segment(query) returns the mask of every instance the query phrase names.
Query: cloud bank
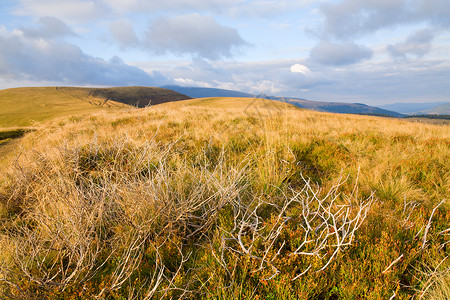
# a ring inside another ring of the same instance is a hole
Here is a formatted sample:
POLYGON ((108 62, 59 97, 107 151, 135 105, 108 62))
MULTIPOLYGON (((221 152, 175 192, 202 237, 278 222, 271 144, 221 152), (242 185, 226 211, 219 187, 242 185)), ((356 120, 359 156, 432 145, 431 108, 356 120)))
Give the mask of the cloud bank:
POLYGON ((26 29, 10 32, 3 28, 0 32, 0 45, 9 45, 5 47, 0 47, 0 77, 4 80, 23 80, 39 82, 56 82, 69 84, 92 85, 154 85, 171 82, 158 73, 150 74, 134 66, 127 65, 118 57, 114 57, 109 60, 91 56, 85 53, 77 46, 62 40, 56 40, 45 37, 59 37, 72 32, 62 25, 59 30, 49 29, 44 25, 53 24, 63 24, 57 19, 41 19, 40 23, 45 24, 38 29, 26 29))
POLYGON ((415 24, 423 22, 435 26, 450 27, 450 1, 446 0, 345 0, 337 3, 328 3, 321 6, 321 11, 325 17, 323 29, 323 34, 332 37, 339 39, 346 39, 360 36, 377 31, 381 29, 410 24, 415 24))
POLYGON ((216 59, 220 57, 231 57, 233 47, 245 45, 245 43, 236 30, 229 27, 220 25, 211 17, 194 14, 184 15, 168 18, 160 18, 153 22, 149 28, 144 39, 144 43, 145 47, 158 54, 164 54, 168 52, 179 54, 191 54, 210 59, 216 59))
POLYGON ((144 50, 157 55, 173 54, 178 55, 189 55, 202 58, 213 59, 227 58, 231 57, 234 49, 244 46, 247 44, 235 29, 219 24, 213 17, 196 14, 189 14, 187 15, 180 15, 173 17, 161 17, 153 21, 148 27, 146 31, 141 38, 138 37, 130 21, 126 20, 119 20, 111 23, 109 30, 115 42, 123 49, 134 47, 144 50))

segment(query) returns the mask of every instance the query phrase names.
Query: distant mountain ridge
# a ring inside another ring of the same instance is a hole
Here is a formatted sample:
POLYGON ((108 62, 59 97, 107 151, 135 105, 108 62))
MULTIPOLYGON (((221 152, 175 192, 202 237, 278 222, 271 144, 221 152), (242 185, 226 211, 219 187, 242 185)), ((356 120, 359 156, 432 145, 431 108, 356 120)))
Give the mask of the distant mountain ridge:
POLYGON ((309 109, 317 111, 326 112, 338 113, 353 114, 372 115, 385 116, 395 117, 399 118, 404 116, 403 114, 388 110, 359 103, 350 103, 332 102, 312 101, 300 99, 293 98, 289 98, 284 100, 289 103, 290 103, 302 108, 309 109))
POLYGON ((450 104, 449 102, 429 102, 427 103, 396 103, 378 106, 380 108, 393 111, 404 114, 450 114, 450 110, 448 107, 450 104))
POLYGON ((255 97, 255 95, 247 93, 231 90, 213 88, 195 87, 185 87, 173 85, 162 86, 162 88, 170 89, 179 93, 187 95, 193 98, 219 97, 239 97, 250 98, 255 97))
POLYGON ((382 116, 401 117, 404 115, 403 114, 393 111, 358 103, 325 102, 319 101, 312 101, 300 98, 272 96, 263 94, 257 95, 230 90, 210 88, 192 87, 170 86, 164 86, 164 88, 170 89, 189 96, 193 98, 222 97, 240 97, 249 98, 254 97, 282 101, 292 104, 298 107, 313 110, 324 112, 340 113, 357 114, 378 115, 382 116))
POLYGON ((419 112, 419 114, 423 113, 428 114, 449 115, 450 115, 450 102, 444 104, 419 112))

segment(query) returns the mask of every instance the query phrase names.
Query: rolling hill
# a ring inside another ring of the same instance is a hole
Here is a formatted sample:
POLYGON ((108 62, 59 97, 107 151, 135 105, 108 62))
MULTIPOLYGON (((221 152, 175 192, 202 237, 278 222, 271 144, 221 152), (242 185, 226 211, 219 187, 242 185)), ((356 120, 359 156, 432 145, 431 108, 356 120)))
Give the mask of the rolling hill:
POLYGON ((143 107, 152 104, 157 104, 169 101, 177 101, 191 98, 170 90, 160 88, 140 87, 98 88, 58 87, 34 87, 32 88, 19 88, 0 90, 0 127, 27 127, 34 126, 38 123, 57 117, 66 116, 105 110, 113 110, 133 106, 143 107))
POLYGON ((66 116, 102 110, 119 108, 124 105, 110 101, 105 101, 89 97, 88 90, 72 88, 40 87, 35 87, 31 88, 19 88, 0 90, 0 127, 27 127, 34 126, 38 123, 60 116, 66 116))
POLYGON ((159 104, 167 102, 177 101, 191 99, 191 97, 185 95, 169 89, 154 87, 139 87, 122 87, 89 89, 90 96, 97 97, 108 100, 112 100, 118 102, 142 108, 146 106, 159 104))

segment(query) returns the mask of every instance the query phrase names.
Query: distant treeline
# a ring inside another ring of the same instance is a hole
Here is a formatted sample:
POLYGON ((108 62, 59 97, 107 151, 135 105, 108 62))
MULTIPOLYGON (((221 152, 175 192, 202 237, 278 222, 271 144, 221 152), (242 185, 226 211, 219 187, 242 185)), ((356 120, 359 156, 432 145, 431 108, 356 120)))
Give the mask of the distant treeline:
POLYGON ((360 115, 376 116, 380 117, 395 118, 418 118, 433 119, 450 120, 450 115, 435 114, 431 114, 411 115, 404 115, 400 117, 396 117, 391 115, 386 114, 374 113, 357 113, 360 115))
POLYGON ((419 115, 413 115, 403 117, 405 118, 422 118, 433 119, 437 119, 450 120, 450 115, 432 114, 423 114, 419 115))
POLYGON ((374 116, 378 117, 395 118, 401 118, 403 117, 399 117, 386 114, 378 113, 358 113, 356 114, 361 115, 374 116))

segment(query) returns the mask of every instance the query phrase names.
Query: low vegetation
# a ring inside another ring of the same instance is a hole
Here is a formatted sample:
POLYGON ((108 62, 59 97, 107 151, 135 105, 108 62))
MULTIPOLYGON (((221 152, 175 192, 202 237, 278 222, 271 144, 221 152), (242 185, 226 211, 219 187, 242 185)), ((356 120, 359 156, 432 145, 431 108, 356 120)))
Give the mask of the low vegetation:
POLYGON ((421 298, 448 299, 450 239, 449 217, 450 139, 449 127, 367 116, 329 114, 302 110, 284 103, 260 99, 228 99, 214 98, 168 103, 148 108, 87 115, 58 120, 24 136, 0 174, 0 248, 0 292, 3 297, 30 299, 168 299, 172 298, 257 299, 399 299, 421 298))

